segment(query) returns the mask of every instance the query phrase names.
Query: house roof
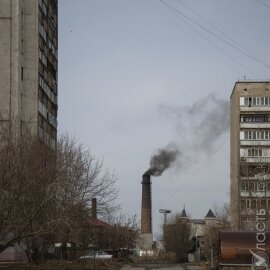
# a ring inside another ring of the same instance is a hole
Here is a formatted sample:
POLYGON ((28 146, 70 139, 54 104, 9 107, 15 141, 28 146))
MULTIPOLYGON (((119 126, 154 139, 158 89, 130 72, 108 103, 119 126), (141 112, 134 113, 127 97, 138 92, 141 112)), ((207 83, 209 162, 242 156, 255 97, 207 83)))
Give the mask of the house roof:
POLYGON ((205 215, 205 219, 211 219, 212 218, 216 219, 216 216, 214 214, 210 208, 206 216, 205 215))
POLYGON ((181 218, 188 218, 188 217, 186 213, 185 209, 183 209, 181 214, 181 218))
POLYGON ((89 221, 90 225, 102 227, 112 227, 111 225, 97 218, 98 219, 90 219, 89 221))

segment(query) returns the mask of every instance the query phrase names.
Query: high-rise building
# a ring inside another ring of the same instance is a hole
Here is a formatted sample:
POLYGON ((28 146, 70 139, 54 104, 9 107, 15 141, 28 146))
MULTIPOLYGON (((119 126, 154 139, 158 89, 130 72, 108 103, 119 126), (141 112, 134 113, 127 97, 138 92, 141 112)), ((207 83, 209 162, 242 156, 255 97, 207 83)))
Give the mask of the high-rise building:
POLYGON ((230 113, 231 131, 231 160, 230 164, 231 168, 231 181, 230 192, 231 196, 230 200, 231 220, 234 229, 245 230, 250 230, 255 229, 259 218, 269 227, 270 191, 270 82, 261 82, 243 81, 235 84, 231 97, 230 105, 231 105, 230 113))
POLYGON ((14 134, 18 136, 22 135, 26 130, 39 138, 52 148, 55 148, 57 135, 57 66, 58 28, 57 22, 58 0, 1 0, 0 3, 0 123, 2 127, 6 127, 14 134))

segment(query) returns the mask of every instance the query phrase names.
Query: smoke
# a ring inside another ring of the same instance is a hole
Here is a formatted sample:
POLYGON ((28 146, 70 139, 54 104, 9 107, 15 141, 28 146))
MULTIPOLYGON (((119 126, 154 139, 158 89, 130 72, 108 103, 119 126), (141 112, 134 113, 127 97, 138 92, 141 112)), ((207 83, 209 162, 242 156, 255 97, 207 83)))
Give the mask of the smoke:
POLYGON ((203 154, 210 155, 215 147, 215 145, 222 135, 226 133, 229 129, 229 101, 219 98, 215 93, 211 93, 201 99, 188 106, 175 106, 161 105, 160 110, 166 121, 172 122, 177 135, 177 139, 166 147, 159 149, 155 155, 151 157, 149 170, 145 174, 159 176, 167 169, 176 164, 182 167, 183 163, 181 159, 184 157, 194 161, 198 155, 203 154))
POLYGON ((188 150, 207 153, 211 153, 218 139, 229 130, 229 101, 219 98, 215 93, 211 93, 189 106, 167 106, 163 105, 160 107, 162 115, 166 116, 166 120, 173 120, 175 130, 178 136, 181 136, 181 142, 179 139, 179 143, 188 150))
POLYGON ((177 149, 170 149, 167 147, 162 149, 158 149, 157 153, 151 157, 150 164, 150 168, 144 173, 147 175, 159 176, 174 163, 180 154, 180 151, 177 149))

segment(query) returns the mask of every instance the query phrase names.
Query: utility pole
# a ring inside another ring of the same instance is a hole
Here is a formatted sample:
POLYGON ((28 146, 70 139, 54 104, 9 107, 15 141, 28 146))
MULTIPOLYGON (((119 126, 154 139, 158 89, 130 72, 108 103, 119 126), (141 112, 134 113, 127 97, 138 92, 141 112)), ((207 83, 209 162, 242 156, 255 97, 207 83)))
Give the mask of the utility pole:
POLYGON ((210 253, 211 265, 211 269, 214 269, 214 264, 213 253, 213 249, 211 235, 210 236, 210 253))

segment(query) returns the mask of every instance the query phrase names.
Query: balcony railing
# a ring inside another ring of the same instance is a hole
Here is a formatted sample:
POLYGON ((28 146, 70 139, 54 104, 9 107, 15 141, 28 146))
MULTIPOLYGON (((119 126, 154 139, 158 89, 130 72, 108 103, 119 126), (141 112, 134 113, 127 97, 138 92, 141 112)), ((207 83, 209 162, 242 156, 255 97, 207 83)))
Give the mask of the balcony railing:
POLYGON ((240 143, 241 146, 270 146, 270 140, 241 140, 240 143))
POLYGON ((253 123, 247 122, 249 123, 240 123, 240 128, 246 128, 255 129, 259 128, 263 129, 266 128, 270 128, 270 124, 269 122, 259 123, 253 123))

